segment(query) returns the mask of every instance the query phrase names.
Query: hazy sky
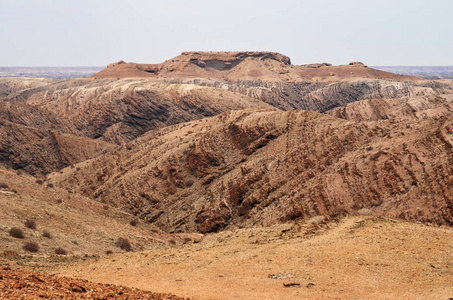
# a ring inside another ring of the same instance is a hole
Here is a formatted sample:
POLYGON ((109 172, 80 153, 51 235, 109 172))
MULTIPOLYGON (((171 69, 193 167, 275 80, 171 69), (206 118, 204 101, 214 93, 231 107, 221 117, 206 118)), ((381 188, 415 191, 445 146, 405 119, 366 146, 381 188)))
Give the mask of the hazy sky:
POLYGON ((453 65, 453 0, 378 0, 374 1, 354 0, 232 0, 226 1, 198 0, 0 0, 0 66, 101 66, 121 60, 143 63, 158 63, 178 55, 183 51, 201 50, 262 50, 279 52, 289 56, 294 64, 325 62, 336 64, 345 64, 351 61, 361 61, 369 65, 453 65))

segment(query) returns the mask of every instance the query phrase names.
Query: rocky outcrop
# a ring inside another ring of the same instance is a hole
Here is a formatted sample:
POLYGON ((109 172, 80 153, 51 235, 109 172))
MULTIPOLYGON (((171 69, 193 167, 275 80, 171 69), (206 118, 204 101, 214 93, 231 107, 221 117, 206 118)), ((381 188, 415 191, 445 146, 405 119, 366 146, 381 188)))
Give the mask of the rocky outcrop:
POLYGON ((415 123, 394 120, 369 123, 354 123, 307 111, 255 111, 228 112, 216 117, 170 127, 150 133, 119 149, 80 166, 80 169, 65 169, 62 174, 52 174, 52 183, 82 193, 99 201, 123 208, 167 231, 193 231, 210 232, 238 226, 268 225, 295 219, 307 219, 321 215, 328 217, 357 213, 360 209, 370 214, 453 225, 453 205, 451 200, 453 171, 451 160, 452 155, 453 125, 450 119, 426 120, 415 123))

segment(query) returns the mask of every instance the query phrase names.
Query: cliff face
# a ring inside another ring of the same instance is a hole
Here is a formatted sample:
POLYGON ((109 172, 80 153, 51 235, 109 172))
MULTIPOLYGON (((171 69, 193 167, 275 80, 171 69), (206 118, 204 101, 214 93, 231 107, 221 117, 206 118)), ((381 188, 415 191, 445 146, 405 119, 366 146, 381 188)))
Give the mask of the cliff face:
POLYGON ((453 205, 451 199, 453 179, 452 159, 453 123, 446 119, 421 121, 415 124, 403 121, 384 121, 368 123, 354 123, 307 111, 278 112, 280 111, 232 111, 216 117, 170 127, 150 133, 113 152, 81 165, 79 169, 65 169, 62 174, 53 174, 51 182, 65 188, 75 190, 99 201, 123 208, 168 231, 194 231, 209 232, 237 226, 268 225, 295 219, 307 219, 317 215, 334 216, 360 211, 368 214, 392 216, 410 220, 428 221, 440 224, 453 224, 453 205))

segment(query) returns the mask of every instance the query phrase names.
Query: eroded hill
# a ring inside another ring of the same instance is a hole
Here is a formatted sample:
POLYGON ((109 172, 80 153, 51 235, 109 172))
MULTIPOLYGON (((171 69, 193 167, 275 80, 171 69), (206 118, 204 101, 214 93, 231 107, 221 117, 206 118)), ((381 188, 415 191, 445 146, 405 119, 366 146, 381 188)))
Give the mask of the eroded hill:
POLYGON ((309 111, 249 111, 228 112, 219 116, 174 126, 150 133, 106 155, 79 165, 79 169, 67 169, 61 174, 52 174, 51 182, 59 186, 76 191, 102 202, 125 209, 167 231, 191 231, 212 232, 235 226, 267 225, 297 219, 305 219, 317 216, 335 216, 364 210, 368 213, 443 224, 452 224, 453 220, 451 195, 453 183, 452 152, 453 125, 450 119, 426 120, 415 123, 403 121, 384 121, 365 123, 350 122, 309 111))

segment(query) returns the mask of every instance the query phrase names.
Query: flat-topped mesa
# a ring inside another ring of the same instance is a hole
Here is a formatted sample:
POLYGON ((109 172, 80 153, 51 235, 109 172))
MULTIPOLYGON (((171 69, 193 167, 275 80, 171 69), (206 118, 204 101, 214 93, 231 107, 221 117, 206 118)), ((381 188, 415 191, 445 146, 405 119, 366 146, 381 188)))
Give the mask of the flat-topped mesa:
POLYGON ((322 63, 302 65, 292 65, 289 57, 276 52, 256 51, 192 51, 190 52, 183 52, 178 56, 158 64, 146 64, 128 63, 121 61, 111 64, 107 68, 92 76, 92 78, 146 78, 158 80, 167 80, 171 79, 184 80, 201 79, 216 80, 228 82, 242 80, 264 80, 278 82, 294 82, 314 79, 318 80, 335 81, 347 80, 351 78, 361 78, 395 80, 421 80, 414 77, 394 74, 370 68, 360 62, 352 62, 347 65, 333 66, 328 63, 322 63))

